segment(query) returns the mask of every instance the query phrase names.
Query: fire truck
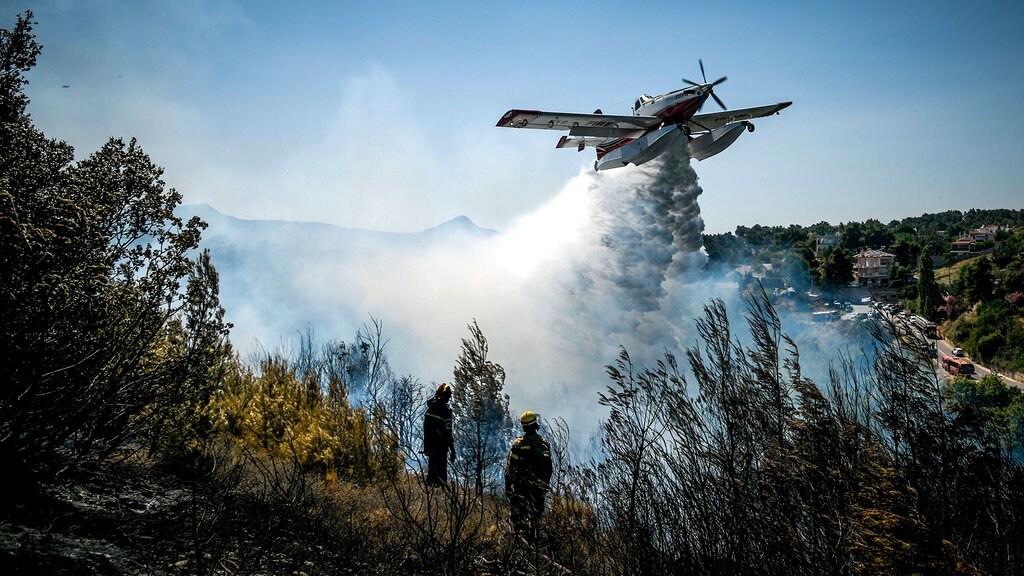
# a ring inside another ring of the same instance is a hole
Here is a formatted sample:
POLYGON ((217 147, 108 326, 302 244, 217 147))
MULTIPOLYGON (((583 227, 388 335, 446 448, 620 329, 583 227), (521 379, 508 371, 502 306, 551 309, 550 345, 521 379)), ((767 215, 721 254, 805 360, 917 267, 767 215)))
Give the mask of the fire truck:
POLYGON ((911 323, 926 337, 932 339, 937 339, 937 329, 936 324, 920 316, 915 315, 911 317, 911 323))
POLYGON ((942 358, 942 365, 944 370, 953 376, 960 375, 970 375, 975 373, 974 366, 968 359, 954 356, 944 355, 942 358))

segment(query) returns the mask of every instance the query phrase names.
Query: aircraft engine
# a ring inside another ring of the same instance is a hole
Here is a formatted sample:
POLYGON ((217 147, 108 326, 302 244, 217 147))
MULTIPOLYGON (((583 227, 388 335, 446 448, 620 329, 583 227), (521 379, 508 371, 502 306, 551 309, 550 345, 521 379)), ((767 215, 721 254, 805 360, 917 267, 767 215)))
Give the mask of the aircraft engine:
POLYGON ((729 147, 746 129, 753 132, 753 125, 747 121, 730 123, 705 134, 690 141, 688 145, 691 157, 698 160, 706 159, 719 153, 729 147))

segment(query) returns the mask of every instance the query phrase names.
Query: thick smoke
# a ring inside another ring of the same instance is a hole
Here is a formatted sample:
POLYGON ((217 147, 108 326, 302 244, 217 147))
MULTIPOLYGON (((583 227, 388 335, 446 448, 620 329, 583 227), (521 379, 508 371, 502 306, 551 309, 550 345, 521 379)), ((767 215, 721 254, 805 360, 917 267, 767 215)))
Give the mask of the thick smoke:
POLYGON ((703 222, 697 201, 701 191, 685 150, 681 147, 637 169, 593 174, 588 192, 593 198, 590 214, 592 225, 582 251, 565 272, 571 274, 558 285, 569 298, 565 311, 589 328, 586 332, 619 340, 618 344, 667 346, 678 338, 677 306, 671 298, 680 287, 679 282, 695 281, 708 258, 702 249, 703 222))
MULTIPOLYGON (((644 165, 602 172, 586 168, 547 204, 518 220, 507 230, 489 239, 466 235, 461 241, 412 250, 405 248, 384 253, 370 248, 333 260, 329 254, 291 274, 300 298, 305 315, 280 333, 294 335, 304 322, 314 327, 319 338, 348 338, 356 332, 351 319, 373 317, 383 322, 392 368, 400 374, 411 374, 426 383, 450 380, 462 339, 469 336, 467 325, 476 320, 489 342, 490 359, 507 369, 506 389, 514 412, 532 408, 547 418, 562 417, 568 422, 576 443, 586 442, 604 416, 596 395, 608 385, 605 366, 613 363, 624 346, 638 363, 650 365, 668 350, 678 353, 694 343, 694 320, 711 297, 719 297, 734 305, 738 294, 736 283, 727 284, 704 270, 708 258, 702 247, 703 222, 697 200, 702 192, 684 146, 644 165)), ((262 333, 231 318, 246 335, 262 333)))
MULTIPOLYGON (((562 417, 568 422, 576 448, 584 446, 605 415, 597 396, 609 383, 605 367, 614 363, 622 347, 628 351, 635 364, 650 366, 668 351, 678 356, 697 343, 695 321, 713 297, 724 302, 740 339, 745 335, 744 304, 736 281, 708 268, 702 237, 704 224, 697 201, 702 192, 686 149, 681 146, 644 165, 597 173, 586 167, 553 200, 491 240, 477 240, 366 264, 369 281, 358 289, 365 297, 362 309, 391 322, 394 337, 391 352, 395 367, 431 382, 449 380, 462 338, 468 337, 467 324, 476 320, 490 343, 490 359, 507 369, 506 389, 514 411, 533 409, 547 418, 562 417)), ((836 326, 799 321, 780 308, 784 329, 800 343, 804 374, 822 382, 830 358, 847 346, 863 349, 867 342, 854 342, 836 326)))
POLYGON ((692 341, 693 322, 710 296, 733 297, 737 289, 714 283, 703 270, 708 258, 702 247, 703 222, 697 200, 702 192, 685 148, 680 147, 645 165, 604 172, 585 169, 548 204, 517 221, 509 230, 490 240, 410 255, 388 262, 389 273, 376 262, 366 276, 364 309, 392 323, 394 335, 391 354, 396 367, 435 382, 448 379, 468 323, 476 319, 490 343, 491 359, 505 366, 508 376, 506 384, 513 410, 535 409, 547 418, 564 417, 578 442, 590 435, 603 415, 596 394, 607 386, 605 366, 614 362, 622 346, 640 363, 651 363, 667 350, 680 351, 692 341), (380 285, 381 279, 397 272, 408 280, 380 285), (389 290, 400 285, 409 289, 411 279, 415 291, 389 290))
MULTIPOLYGON (((708 258, 702 247, 703 222, 697 200, 702 191, 685 148, 680 147, 641 167, 582 174, 563 192, 564 196, 582 188, 585 199, 578 208, 584 215, 571 241, 541 267, 525 290, 542 296, 549 304, 547 314, 526 320, 536 325, 538 337, 546 340, 543 366, 522 357, 509 367, 511 376, 508 388, 510 393, 549 416, 566 418, 578 442, 595 429, 602 415, 596 395, 608 385, 604 367, 614 361, 623 346, 638 363, 651 363, 667 350, 680 351, 693 331, 693 321, 708 298, 709 279, 703 271, 708 258)), ((496 358, 500 361, 501 348, 495 348, 496 358)))

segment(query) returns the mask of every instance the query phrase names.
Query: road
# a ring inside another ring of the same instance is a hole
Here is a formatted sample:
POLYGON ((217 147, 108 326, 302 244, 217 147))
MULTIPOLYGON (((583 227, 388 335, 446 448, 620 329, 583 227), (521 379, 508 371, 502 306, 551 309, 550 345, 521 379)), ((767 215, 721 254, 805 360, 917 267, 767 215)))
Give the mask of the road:
MULTIPOLYGON (((943 339, 927 339, 933 343, 937 352, 935 357, 938 362, 943 355, 947 355, 952 356, 952 352, 953 344, 943 339)), ((968 358, 974 364, 975 370, 975 374, 970 377, 976 380, 979 380, 992 373, 992 371, 968 358)), ((1003 374, 995 373, 1005 384, 1024 390, 1024 383, 1010 378, 1003 374)), ((906 320, 894 314, 882 311, 882 314, 891 318, 894 322, 901 323, 905 328, 913 330, 917 333, 920 334, 906 320)), ((940 368, 940 375, 946 373, 940 368)))
MULTIPOLYGON (((940 359, 943 355, 952 355, 953 344, 941 339, 933 341, 938 353, 936 357, 940 359)), ((975 374, 973 378, 979 380, 992 373, 989 369, 971 360, 975 367, 975 374)), ((996 373, 1006 384, 1024 390, 1024 383, 1019 382, 1001 374, 996 373)))

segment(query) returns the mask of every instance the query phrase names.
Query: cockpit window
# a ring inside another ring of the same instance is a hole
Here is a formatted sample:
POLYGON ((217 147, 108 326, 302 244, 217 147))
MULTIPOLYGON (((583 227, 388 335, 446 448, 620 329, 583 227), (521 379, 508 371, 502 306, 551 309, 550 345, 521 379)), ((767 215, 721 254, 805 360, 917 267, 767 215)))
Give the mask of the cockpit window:
POLYGON ((635 102, 633 108, 634 112, 639 111, 640 107, 649 103, 655 99, 648 94, 645 93, 640 95, 638 99, 635 102))

